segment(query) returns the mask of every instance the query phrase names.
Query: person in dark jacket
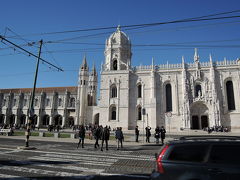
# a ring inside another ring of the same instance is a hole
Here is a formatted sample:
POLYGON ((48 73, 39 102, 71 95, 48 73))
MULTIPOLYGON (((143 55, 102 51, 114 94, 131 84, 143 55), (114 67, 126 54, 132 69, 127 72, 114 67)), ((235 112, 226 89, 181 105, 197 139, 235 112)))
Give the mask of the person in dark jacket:
POLYGON ((156 144, 159 144, 160 132, 161 134, 160 129, 158 125, 155 130, 155 131, 156 144))
POLYGON ((164 143, 164 142, 166 131, 163 125, 160 130, 161 136, 161 141, 163 145, 164 143))
POLYGON ((102 131, 102 127, 97 125, 96 125, 95 129, 93 131, 93 135, 95 139, 95 143, 94 146, 95 148, 99 147, 99 143, 98 142, 101 137, 102 131))
POLYGON ((115 137, 117 140, 117 150, 119 150, 119 146, 121 143, 121 148, 123 148, 123 142, 124 138, 123 134, 122 129, 121 127, 117 127, 117 129, 115 133, 115 137))
POLYGON ((105 129, 103 129, 101 137, 102 139, 101 151, 103 151, 103 146, 105 140, 106 146, 106 150, 108 150, 108 142, 110 135, 110 131, 108 127, 107 126, 103 128, 105 129))
POLYGON ((79 134, 78 132, 79 137, 79 141, 77 147, 78 149, 79 147, 79 146, 82 142, 82 148, 84 148, 84 143, 85 133, 85 129, 83 125, 81 125, 79 129, 79 134))
POLYGON ((136 126, 135 131, 136 142, 140 142, 138 140, 139 135, 139 131, 138 126, 136 126))
POLYGON ((151 131, 151 127, 148 126, 145 128, 146 132, 146 142, 150 143, 151 131))

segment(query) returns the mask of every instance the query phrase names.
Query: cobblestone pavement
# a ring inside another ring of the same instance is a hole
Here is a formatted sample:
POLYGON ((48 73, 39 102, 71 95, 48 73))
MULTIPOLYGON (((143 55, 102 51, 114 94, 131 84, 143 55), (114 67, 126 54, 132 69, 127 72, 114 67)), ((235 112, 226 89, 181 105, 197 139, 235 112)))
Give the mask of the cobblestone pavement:
POLYGON ((31 140, 31 146, 36 147, 36 150, 27 150, 17 149, 17 147, 23 145, 24 143, 23 139, 3 138, 0 135, 0 179, 4 178, 9 179, 51 179, 55 178, 60 179, 64 177, 67 178, 83 178, 88 177, 100 179, 104 177, 106 179, 115 176, 114 179, 148 179, 150 174, 155 166, 154 152, 157 152, 160 147, 153 144, 143 145, 144 144, 130 145, 125 144, 123 149, 119 150, 116 150, 116 146, 113 141, 110 144, 109 150, 100 151, 100 149, 94 149, 93 144, 91 143, 87 143, 84 149, 80 148, 76 150, 76 141, 71 142, 41 141, 31 140), (118 175, 124 175, 124 178, 120 176, 118 175))

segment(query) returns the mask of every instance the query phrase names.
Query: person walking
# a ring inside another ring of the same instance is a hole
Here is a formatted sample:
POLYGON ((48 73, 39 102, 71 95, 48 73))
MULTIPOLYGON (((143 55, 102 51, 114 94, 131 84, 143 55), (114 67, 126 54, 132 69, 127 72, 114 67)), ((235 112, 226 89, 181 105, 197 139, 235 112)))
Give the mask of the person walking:
POLYGON ((160 132, 161 134, 160 129, 158 125, 155 130, 155 131, 156 144, 159 144, 160 132))
POLYGON ((163 125, 160 130, 161 136, 161 141, 163 145, 164 143, 164 142, 166 131, 163 125))
POLYGON ((146 142, 150 143, 151 131, 151 127, 148 126, 145 128, 146 132, 146 142))
POLYGON ((138 141, 139 135, 139 131, 138 126, 136 126, 135 131, 136 142, 140 142, 138 141))
POLYGON ((121 127, 117 127, 117 129, 115 133, 115 137, 117 140, 117 150, 119 150, 119 147, 121 143, 121 148, 123 148, 123 142, 124 138, 123 134, 122 129, 121 127))
POLYGON ((101 137, 102 129, 100 126, 96 125, 95 129, 93 131, 93 135, 95 139, 95 141, 94 148, 95 148, 99 147, 99 143, 98 142, 101 137))
POLYGON ((110 135, 110 131, 108 127, 106 127, 108 126, 104 127, 101 138, 102 138, 101 152, 102 150, 103 152, 103 148, 104 140, 106 145, 106 150, 108 150, 108 142, 110 135))
POLYGON ((78 150, 80 144, 82 144, 82 148, 84 148, 84 143, 85 133, 85 129, 83 125, 81 125, 79 129, 79 134, 78 132, 79 137, 79 141, 77 147, 78 150))

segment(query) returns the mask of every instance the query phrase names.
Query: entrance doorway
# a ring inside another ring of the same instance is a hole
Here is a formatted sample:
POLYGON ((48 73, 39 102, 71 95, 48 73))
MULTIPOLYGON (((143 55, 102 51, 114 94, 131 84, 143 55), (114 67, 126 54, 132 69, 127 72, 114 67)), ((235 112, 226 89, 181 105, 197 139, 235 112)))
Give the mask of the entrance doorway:
POLYGON ((54 119, 54 124, 55 126, 59 126, 60 125, 61 127, 62 123, 62 116, 60 115, 56 115, 54 119))
POLYGON ((199 129, 199 120, 198 116, 192 116, 192 129, 199 129))
POLYGON ((190 108, 191 120, 191 129, 202 129, 206 127, 208 127, 209 123, 208 120, 208 116, 209 112, 208 108, 206 104, 203 103, 205 102, 200 101, 196 101, 198 102, 193 103, 190 108))
POLYGON ((97 113, 94 117, 94 123, 95 125, 99 125, 99 113, 97 113))
POLYGON ((201 116, 201 125, 202 129, 208 127, 208 118, 205 114, 204 116, 201 116))
POLYGON ((69 118, 68 116, 68 125, 70 128, 74 126, 74 119, 71 115, 69 118))

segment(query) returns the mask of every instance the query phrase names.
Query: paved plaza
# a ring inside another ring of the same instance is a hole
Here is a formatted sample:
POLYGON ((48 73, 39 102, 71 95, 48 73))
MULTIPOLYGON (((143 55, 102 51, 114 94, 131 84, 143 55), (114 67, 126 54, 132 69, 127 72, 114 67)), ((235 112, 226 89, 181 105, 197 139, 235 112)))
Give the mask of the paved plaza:
MULTIPOLYGON (((84 148, 77 148, 78 139, 66 138, 45 137, 33 136, 30 137, 30 147, 35 147, 35 150, 29 150, 17 149, 25 145, 25 136, 8 136, 0 135, 0 179, 69 179, 76 178, 83 179, 87 178, 108 179, 114 178, 125 179, 149 179, 149 176, 155 167, 155 159, 154 155, 161 148, 161 144, 156 144, 153 135, 150 140, 150 143, 146 143, 144 135, 139 137, 139 143, 135 142, 135 136, 131 131, 125 133, 125 139, 122 149, 117 150, 117 143, 114 139, 109 141, 109 150, 100 151, 100 148, 95 149, 94 144, 95 140, 91 140, 86 136, 84 148)), ((171 132, 167 134, 166 141, 186 135, 208 135, 208 133, 204 131, 185 131, 181 132, 171 132)), ((214 132, 209 135, 226 135, 239 136, 235 133, 226 133, 214 132)))

